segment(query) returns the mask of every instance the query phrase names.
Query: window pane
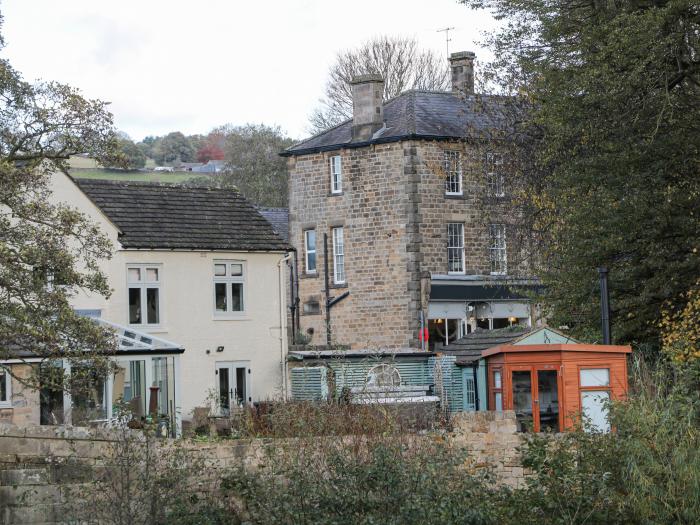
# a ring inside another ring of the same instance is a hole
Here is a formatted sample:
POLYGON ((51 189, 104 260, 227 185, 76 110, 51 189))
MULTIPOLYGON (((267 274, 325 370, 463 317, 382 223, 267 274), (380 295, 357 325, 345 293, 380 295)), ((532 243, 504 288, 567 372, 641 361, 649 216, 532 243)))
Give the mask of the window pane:
POLYGON ((496 394, 495 392, 495 410, 498 411, 503 411, 502 394, 501 392, 497 392, 496 394))
POLYGON ((307 271, 312 272, 316 271, 316 254, 314 253, 307 253, 307 271))
POLYGON ((224 264, 215 264, 215 275, 218 276, 225 276, 226 274, 226 265, 224 264))
POLYGON ((610 383, 609 378, 609 369, 605 368, 599 369, 582 369, 580 372, 580 381, 582 387, 609 386, 610 383))
POLYGON ((146 271, 146 277, 147 281, 152 282, 158 282, 159 278, 159 272, 158 268, 147 268, 146 271))
POLYGON ((128 271, 128 278, 129 282, 139 282, 141 279, 141 269, 139 268, 129 268, 128 271))
POLYGON ((169 404, 169 387, 170 387, 168 379, 169 375, 168 370, 168 359, 165 357, 161 357, 152 359, 153 367, 153 386, 158 387, 156 392, 157 398, 157 409, 158 415, 167 415, 170 413, 169 404))
POLYGON ((145 378, 145 361, 130 361, 118 363, 118 369, 114 376, 113 385, 113 398, 118 403, 124 403, 126 408, 132 417, 138 419, 146 415, 145 406, 146 401, 145 378))
POLYGON ((231 276, 239 276, 243 275, 243 265, 241 264, 231 264, 231 276))
POLYGON ((333 240, 334 262, 334 283, 345 283, 344 253, 344 248, 343 227, 338 227, 333 229, 333 240))
POLYGON ((608 410, 607 405, 609 401, 609 392, 605 391, 585 391, 581 393, 583 414, 587 420, 588 425, 587 430, 603 432, 609 432, 610 428, 608 417, 608 410))
POLYGON ((494 388, 499 389, 503 388, 502 387, 501 372, 499 371, 495 371, 494 374, 494 388))
POLYGON ((141 288, 129 288, 129 324, 142 324, 141 311, 141 288))
POLYGON ((243 311, 243 283, 231 283, 231 311, 243 311))
POLYGON ((218 369, 219 381, 219 392, 220 400, 219 404, 221 410, 224 415, 228 415, 231 406, 230 401, 231 393, 229 371, 229 367, 223 367, 218 369))
POLYGON ((513 408, 516 414, 516 418, 519 431, 526 431, 530 429, 533 419, 532 394, 531 375, 530 371, 513 371, 512 376, 513 408))
POLYGON ((215 303, 216 311, 221 312, 227 311, 226 283, 215 283, 215 303))
POLYGON ((0 370, 0 402, 8 401, 8 394, 7 396, 8 388, 7 390, 8 374, 4 370, 0 370))
POLYGON ((243 405, 247 402, 246 393, 246 373, 247 369, 244 367, 237 367, 236 370, 236 401, 239 406, 243 405))
POLYGON ((148 324, 159 324, 159 290, 156 288, 147 288, 147 320, 148 324))

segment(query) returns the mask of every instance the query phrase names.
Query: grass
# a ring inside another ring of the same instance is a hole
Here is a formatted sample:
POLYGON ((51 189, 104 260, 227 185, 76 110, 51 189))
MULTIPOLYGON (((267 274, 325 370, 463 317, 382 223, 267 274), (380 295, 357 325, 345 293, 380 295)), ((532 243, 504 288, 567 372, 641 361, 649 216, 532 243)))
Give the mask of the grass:
POLYGON ((144 172, 140 171, 124 172, 117 170, 113 170, 94 168, 96 169, 72 169, 70 173, 75 178, 84 178, 104 180, 130 181, 139 182, 159 182, 180 184, 192 179, 206 177, 207 174, 187 172, 144 172))

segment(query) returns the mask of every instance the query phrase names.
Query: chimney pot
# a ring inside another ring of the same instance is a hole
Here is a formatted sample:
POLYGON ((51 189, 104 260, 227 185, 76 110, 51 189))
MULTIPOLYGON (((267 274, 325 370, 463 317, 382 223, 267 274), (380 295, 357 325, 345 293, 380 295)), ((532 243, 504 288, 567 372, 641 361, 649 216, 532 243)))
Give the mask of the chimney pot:
POLYGON ((451 54, 449 59, 450 63, 452 82, 452 92, 458 94, 469 95, 474 94, 474 61, 476 57, 475 53, 470 51, 464 51, 451 54))
POLYGON ((366 74, 353 77, 351 84, 353 104, 353 114, 352 141, 365 141, 370 139, 374 133, 383 126, 383 103, 384 81, 381 75, 375 74, 366 74))

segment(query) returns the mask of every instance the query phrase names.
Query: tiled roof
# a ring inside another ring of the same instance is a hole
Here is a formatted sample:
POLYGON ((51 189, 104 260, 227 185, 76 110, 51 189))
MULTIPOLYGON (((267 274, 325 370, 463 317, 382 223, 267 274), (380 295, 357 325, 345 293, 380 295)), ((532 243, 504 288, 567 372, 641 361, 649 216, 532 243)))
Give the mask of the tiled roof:
POLYGON ((165 184, 84 179, 76 179, 76 184, 121 231, 119 240, 124 248, 249 251, 286 251, 289 245, 274 232, 272 226, 253 206, 234 190, 205 187, 193 187, 165 184))
POLYGON ((275 232, 279 234, 285 241, 289 241, 289 212, 287 208, 271 208, 259 207, 258 210, 272 226, 275 232))
POLYGON ((492 330, 477 330, 451 343, 447 347, 441 344, 436 347, 435 351, 449 355, 454 355, 457 359, 457 364, 466 364, 474 361, 481 357, 481 352, 486 349, 511 342, 529 332, 530 328, 515 326, 514 327, 492 330))
POLYGON ((404 93, 386 102, 384 106, 384 114, 385 126, 374 134, 370 141, 359 143, 352 143, 352 120, 346 121, 330 129, 288 148, 282 155, 298 155, 346 147, 360 146, 374 143, 393 142, 410 138, 445 139, 455 139, 471 137, 487 137, 496 129, 503 129, 505 120, 504 116, 505 106, 503 98, 489 95, 472 95, 465 98, 449 92, 443 92, 412 90, 404 93))

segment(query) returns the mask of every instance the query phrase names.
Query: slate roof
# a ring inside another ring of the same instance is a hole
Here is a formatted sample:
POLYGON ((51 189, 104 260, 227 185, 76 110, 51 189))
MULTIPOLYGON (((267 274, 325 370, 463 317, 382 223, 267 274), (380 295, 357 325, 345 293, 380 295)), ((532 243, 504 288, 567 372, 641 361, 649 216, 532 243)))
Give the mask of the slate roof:
POLYGON ((247 201, 235 190, 206 187, 192 187, 168 184, 81 179, 75 179, 76 184, 120 230, 119 240, 124 248, 245 251, 286 251, 290 247, 273 229, 269 222, 247 201))
POLYGON ((284 151, 282 156, 292 156, 336 149, 340 147, 359 147, 374 143, 394 142, 414 138, 437 139, 455 139, 481 136, 485 137, 495 129, 503 129, 505 121, 505 106, 503 97, 484 95, 472 95, 465 98, 448 92, 412 90, 403 93, 384 103, 384 114, 385 126, 374 134, 370 141, 353 143, 351 134, 352 120, 347 121, 297 144, 284 151))
POLYGON ((437 345, 435 351, 448 355, 452 355, 456 356, 456 364, 461 365, 470 364, 480 358, 483 350, 513 341, 528 333, 531 329, 517 326, 493 330, 477 330, 451 343, 447 346, 441 345, 437 345))
POLYGON ((275 208, 259 207, 258 210, 263 217, 265 217, 272 226, 275 232, 281 236, 285 241, 289 242, 289 212, 287 208, 275 208))

